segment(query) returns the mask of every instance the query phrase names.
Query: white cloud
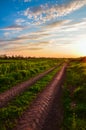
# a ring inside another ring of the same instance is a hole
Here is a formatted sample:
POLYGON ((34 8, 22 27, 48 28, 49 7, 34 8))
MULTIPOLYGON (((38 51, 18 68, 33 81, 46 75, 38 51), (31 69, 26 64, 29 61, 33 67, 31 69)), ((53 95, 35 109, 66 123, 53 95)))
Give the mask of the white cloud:
POLYGON ((24 2, 31 2, 31 0, 24 0, 24 2))
POLYGON ((18 25, 20 25, 25 22, 25 20, 21 18, 17 19, 16 18, 15 23, 18 25))
POLYGON ((49 7, 49 5, 45 4, 47 5, 43 5, 36 7, 32 8, 28 8, 24 11, 24 15, 28 17, 28 19, 32 19, 37 22, 40 21, 42 22, 40 23, 45 22, 49 20, 54 19, 58 17, 66 15, 72 12, 77 10, 86 5, 86 0, 81 0, 83 1, 79 0, 73 0, 69 3, 61 5, 57 5, 49 7))
POLYGON ((5 37, 9 37, 10 35, 10 33, 9 32, 5 32, 4 35, 5 37))

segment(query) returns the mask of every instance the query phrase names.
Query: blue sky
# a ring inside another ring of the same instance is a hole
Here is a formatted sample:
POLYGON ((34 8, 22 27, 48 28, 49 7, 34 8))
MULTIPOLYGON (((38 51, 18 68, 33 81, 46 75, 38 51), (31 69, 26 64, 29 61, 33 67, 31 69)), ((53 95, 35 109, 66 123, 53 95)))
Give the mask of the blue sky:
POLYGON ((0 55, 6 54, 7 55, 17 55, 28 56, 32 56, 41 57, 39 56, 48 57, 75 57, 82 56, 86 55, 86 49, 85 51, 86 45, 86 0, 0 0, 0 55))

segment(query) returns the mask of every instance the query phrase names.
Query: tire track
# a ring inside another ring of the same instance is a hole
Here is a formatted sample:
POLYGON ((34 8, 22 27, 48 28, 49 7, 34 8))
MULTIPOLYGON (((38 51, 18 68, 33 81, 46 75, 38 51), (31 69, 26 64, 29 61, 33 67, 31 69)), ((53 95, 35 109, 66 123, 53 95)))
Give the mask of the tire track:
POLYGON ((22 83, 17 85, 6 91, 0 94, 0 108, 1 108, 7 105, 8 102, 18 95, 23 92, 29 87, 35 83, 36 83, 36 81, 40 80, 40 79, 55 69, 57 66, 53 67, 50 69, 32 78, 22 83))
POLYGON ((64 78, 65 73, 67 66, 67 64, 65 63, 60 71, 58 72, 57 73, 49 84, 38 96, 30 107, 30 108, 27 109, 20 118, 17 125, 13 130, 42 130, 43 126, 51 108, 52 108, 53 103, 57 93, 59 92, 60 87, 62 83, 62 81, 64 78))

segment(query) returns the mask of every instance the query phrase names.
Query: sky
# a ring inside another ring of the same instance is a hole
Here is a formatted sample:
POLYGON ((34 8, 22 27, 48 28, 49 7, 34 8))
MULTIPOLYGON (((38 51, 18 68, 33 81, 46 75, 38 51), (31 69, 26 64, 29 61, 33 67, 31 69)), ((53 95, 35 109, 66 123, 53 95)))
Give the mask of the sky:
POLYGON ((34 57, 32 56, 39 57, 75 57, 86 56, 86 0, 0 0, 0 55, 7 55, 11 56, 12 55, 29 56, 34 57))

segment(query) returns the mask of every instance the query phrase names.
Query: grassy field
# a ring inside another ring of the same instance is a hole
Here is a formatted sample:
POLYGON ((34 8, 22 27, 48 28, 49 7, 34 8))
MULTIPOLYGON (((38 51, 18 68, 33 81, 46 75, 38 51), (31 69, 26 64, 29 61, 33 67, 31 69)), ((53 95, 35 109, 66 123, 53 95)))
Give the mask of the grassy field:
POLYGON ((70 62, 70 64, 67 70, 67 74, 63 89, 64 89, 63 95, 64 111, 64 115, 63 130, 86 130, 86 63, 79 61, 75 61, 77 60, 70 62))

